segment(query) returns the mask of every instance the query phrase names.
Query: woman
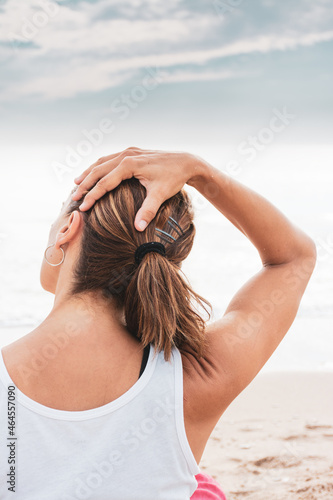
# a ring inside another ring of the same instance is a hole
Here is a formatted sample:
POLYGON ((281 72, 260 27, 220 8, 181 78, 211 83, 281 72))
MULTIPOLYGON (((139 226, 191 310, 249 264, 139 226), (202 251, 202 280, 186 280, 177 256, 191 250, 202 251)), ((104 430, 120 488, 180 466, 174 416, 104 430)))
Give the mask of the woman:
POLYGON ((55 294, 54 307, 46 319, 31 333, 2 349, 0 376, 1 429, 8 428, 7 401, 16 400, 16 440, 1 434, 1 455, 7 457, 8 441, 19 457, 12 470, 6 460, 6 483, 0 498, 12 498, 12 483, 20 500, 53 500, 92 499, 96 500, 221 499, 225 497, 219 485, 210 476, 202 474, 198 465, 209 437, 225 409, 253 379, 278 346, 294 320, 303 294, 315 266, 316 252, 314 241, 263 197, 219 171, 198 156, 180 152, 151 151, 130 148, 124 151, 101 159, 76 179, 77 188, 67 200, 51 229, 41 271, 41 282, 44 289, 55 294), (243 233, 257 247, 263 266, 233 297, 222 318, 208 325, 198 312, 201 306, 208 312, 209 303, 193 291, 181 271, 181 264, 190 252, 195 232, 191 204, 183 186, 193 186, 243 233))

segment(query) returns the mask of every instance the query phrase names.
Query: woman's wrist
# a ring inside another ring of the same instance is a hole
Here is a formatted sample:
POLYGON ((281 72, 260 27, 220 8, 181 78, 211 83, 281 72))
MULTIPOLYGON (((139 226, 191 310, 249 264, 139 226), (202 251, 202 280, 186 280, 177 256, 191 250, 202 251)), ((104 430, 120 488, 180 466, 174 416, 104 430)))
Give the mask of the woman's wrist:
POLYGON ((195 155, 190 154, 189 157, 188 169, 188 173, 189 177, 186 184, 197 189, 201 185, 206 182, 210 179, 212 174, 211 169, 213 168, 210 164, 200 157, 195 155))

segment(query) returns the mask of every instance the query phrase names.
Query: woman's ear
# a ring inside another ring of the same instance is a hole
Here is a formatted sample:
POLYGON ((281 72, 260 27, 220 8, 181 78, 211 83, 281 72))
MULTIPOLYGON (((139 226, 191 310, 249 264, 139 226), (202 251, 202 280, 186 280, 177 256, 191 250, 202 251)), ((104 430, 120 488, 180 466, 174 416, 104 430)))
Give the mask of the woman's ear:
POLYGON ((62 246, 73 241, 77 237, 81 230, 82 224, 82 215, 78 210, 74 210, 70 215, 66 222, 59 230, 56 237, 55 248, 58 249, 62 246))

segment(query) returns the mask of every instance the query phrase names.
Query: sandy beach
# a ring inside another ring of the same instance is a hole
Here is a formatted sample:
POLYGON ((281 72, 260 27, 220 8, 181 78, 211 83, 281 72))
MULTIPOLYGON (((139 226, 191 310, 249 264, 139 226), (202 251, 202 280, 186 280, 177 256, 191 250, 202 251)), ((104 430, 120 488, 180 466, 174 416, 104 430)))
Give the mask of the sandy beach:
POLYGON ((200 464, 202 470, 217 479, 222 486, 228 500, 238 499, 257 500, 328 500, 333 498, 333 372, 273 372, 271 373, 259 373, 247 388, 238 396, 224 413, 213 432, 207 445, 200 464))

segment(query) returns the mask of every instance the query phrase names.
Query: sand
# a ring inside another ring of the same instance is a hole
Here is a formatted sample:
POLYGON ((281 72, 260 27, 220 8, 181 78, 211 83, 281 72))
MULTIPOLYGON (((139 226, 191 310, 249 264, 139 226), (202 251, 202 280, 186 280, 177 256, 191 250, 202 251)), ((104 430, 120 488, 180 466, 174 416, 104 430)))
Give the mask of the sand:
POLYGON ((333 372, 283 372, 269 373, 258 374, 245 390, 236 398, 221 417, 208 442, 200 464, 202 471, 208 473, 218 480, 227 496, 227 500, 239 499, 254 500, 310 500, 333 499, 333 372))

